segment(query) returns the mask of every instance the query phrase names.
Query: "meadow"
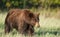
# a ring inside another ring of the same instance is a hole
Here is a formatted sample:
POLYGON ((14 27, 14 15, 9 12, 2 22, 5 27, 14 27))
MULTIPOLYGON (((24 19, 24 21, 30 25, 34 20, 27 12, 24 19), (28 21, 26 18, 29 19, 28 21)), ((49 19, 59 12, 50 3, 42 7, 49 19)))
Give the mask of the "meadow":
MULTIPOLYGON (((54 11, 47 9, 49 10, 44 10, 46 9, 42 10, 38 9, 38 12, 40 12, 40 18, 39 16, 40 20, 40 23, 39 21, 40 25, 40 28, 35 28, 35 35, 32 37, 60 37, 60 19, 58 18, 60 18, 59 14, 60 16, 59 12, 60 13, 59 9, 53 10, 54 11)), ((18 33, 15 29, 10 33, 6 35, 4 33, 4 24, 5 18, 7 14, 7 12, 2 13, 1 11, 0 14, 0 37, 28 37, 30 36, 26 36, 19 34, 18 33)), ((37 12, 37 11, 36 10, 36 12, 37 12)))

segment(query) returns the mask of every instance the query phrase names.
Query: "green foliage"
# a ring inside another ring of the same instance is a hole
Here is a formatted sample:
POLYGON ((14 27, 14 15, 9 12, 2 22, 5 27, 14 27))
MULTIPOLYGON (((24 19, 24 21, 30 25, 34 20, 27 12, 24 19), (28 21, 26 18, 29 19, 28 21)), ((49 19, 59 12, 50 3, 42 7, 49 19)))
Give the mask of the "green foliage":
POLYGON ((2 0, 3 3, 7 1, 6 0, 2 0))
POLYGON ((41 1, 43 5, 44 7, 44 5, 49 6, 53 4, 54 5, 60 5, 60 0, 45 0, 41 1))
POLYGON ((18 1, 15 1, 13 5, 16 6, 20 5, 19 4, 18 1))
POLYGON ((60 7, 60 0, 1 0, 1 2, 0 0, 1 4, 0 8, 4 8, 2 9, 7 8, 12 8, 10 7, 15 8, 15 7, 22 8, 28 8, 26 7, 33 8, 31 7, 38 8, 39 6, 46 7, 50 7, 52 4, 53 7, 56 6, 60 7))
POLYGON ((10 2, 6 2, 6 7, 10 7, 11 5, 11 3, 10 2))

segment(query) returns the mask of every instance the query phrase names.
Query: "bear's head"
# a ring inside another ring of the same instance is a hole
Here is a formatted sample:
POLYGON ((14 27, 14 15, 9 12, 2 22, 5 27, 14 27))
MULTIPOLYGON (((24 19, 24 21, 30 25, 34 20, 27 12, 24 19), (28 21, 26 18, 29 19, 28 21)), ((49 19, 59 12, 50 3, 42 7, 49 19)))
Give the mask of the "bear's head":
POLYGON ((23 11, 27 13, 24 14, 26 14, 25 18, 25 22, 29 24, 30 25, 31 25, 35 27, 40 27, 39 21, 39 17, 40 13, 36 14, 38 13, 35 14, 32 12, 28 10, 23 11))
POLYGON ((34 14, 30 13, 29 16, 31 19, 30 18, 31 25, 36 27, 40 27, 39 21, 39 17, 40 13, 36 14, 34 14))

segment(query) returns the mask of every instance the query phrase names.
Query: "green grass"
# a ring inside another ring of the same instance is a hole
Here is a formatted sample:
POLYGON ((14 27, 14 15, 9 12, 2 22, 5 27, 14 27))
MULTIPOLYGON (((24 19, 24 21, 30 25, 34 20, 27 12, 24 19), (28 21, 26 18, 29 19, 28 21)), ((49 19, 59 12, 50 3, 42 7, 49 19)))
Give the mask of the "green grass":
MULTIPOLYGON (((56 13, 54 13, 54 11, 52 11, 52 12, 48 10, 49 11, 43 10, 43 11, 38 11, 41 12, 41 15, 40 15, 40 28, 35 28, 35 35, 33 37, 60 37, 60 19, 55 18, 55 15, 56 13), (47 13, 47 12, 51 12, 52 13, 52 17, 50 17, 48 16, 47 18, 44 14, 42 14, 42 12, 47 13), (53 12, 53 13, 52 12, 53 12), (54 15, 54 16, 53 15, 54 15)), ((7 13, 0 13, 0 37, 26 37, 24 35, 18 34, 18 32, 15 29, 12 32, 6 35, 4 34, 4 21, 7 13)), ((29 36, 26 36, 29 37, 29 36)), ((55 11, 56 12, 56 11, 55 11)))

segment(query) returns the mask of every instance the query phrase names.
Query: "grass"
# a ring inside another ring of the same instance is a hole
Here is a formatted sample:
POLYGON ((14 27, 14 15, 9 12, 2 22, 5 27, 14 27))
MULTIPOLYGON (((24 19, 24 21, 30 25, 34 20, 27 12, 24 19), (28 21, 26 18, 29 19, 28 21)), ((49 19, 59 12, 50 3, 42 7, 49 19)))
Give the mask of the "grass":
MULTIPOLYGON (((46 10, 40 11, 40 10, 37 12, 41 12, 40 19, 40 28, 35 28, 35 35, 32 37, 60 37, 60 19, 56 18, 55 15, 56 17, 56 12, 60 12, 58 11, 54 11, 46 10), (49 15, 50 12, 51 15, 49 15), (47 15, 45 14, 48 13, 47 15), (45 13, 42 13, 43 12, 45 13), (54 14, 54 12, 55 12, 55 13, 54 14)), ((25 36, 20 34, 18 34, 18 33, 15 29, 10 33, 6 35, 4 33, 4 21, 7 13, 0 13, 0 37, 25 37, 25 36)), ((26 36, 27 37, 28 37, 30 36, 26 36)))

